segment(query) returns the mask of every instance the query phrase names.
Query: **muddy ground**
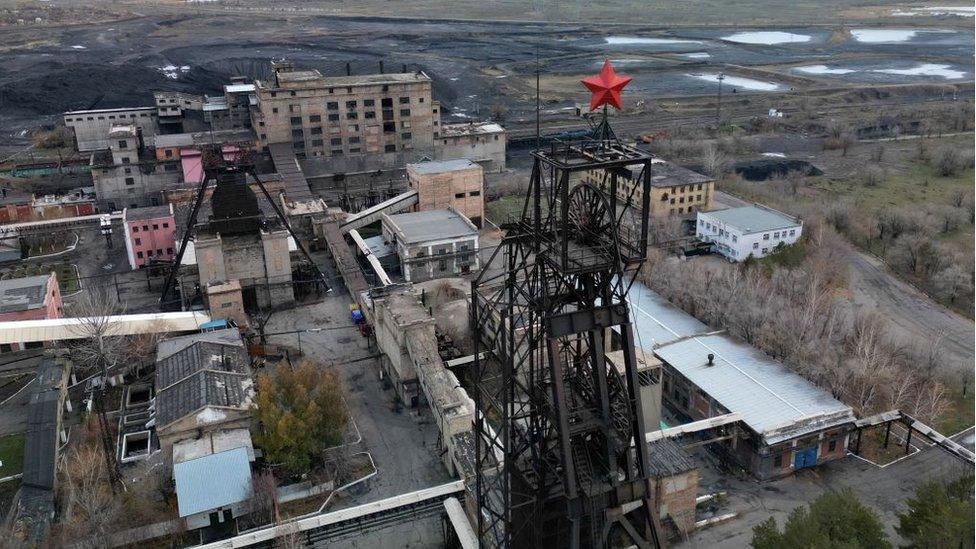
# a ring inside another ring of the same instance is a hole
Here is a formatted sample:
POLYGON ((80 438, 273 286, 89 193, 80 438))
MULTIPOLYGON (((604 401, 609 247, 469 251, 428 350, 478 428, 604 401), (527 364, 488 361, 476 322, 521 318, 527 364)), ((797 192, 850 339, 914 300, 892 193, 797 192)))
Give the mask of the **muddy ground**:
POLYGON ((936 21, 937 27, 908 36, 870 34, 880 29, 805 27, 754 29, 675 28, 670 30, 636 27, 606 31, 598 25, 420 21, 319 16, 276 18, 256 14, 148 15, 115 22, 42 29, 0 29, 0 100, 0 146, 23 143, 23 130, 39 123, 52 123, 66 110, 151 104, 154 89, 216 94, 231 75, 268 78, 270 58, 284 57, 333 75, 345 74, 347 62, 354 73, 377 72, 382 61, 387 71, 423 70, 435 79, 435 94, 450 119, 486 118, 502 109, 510 121, 531 119, 534 103, 534 74, 538 66, 543 74, 543 94, 549 118, 569 117, 574 104, 587 98, 576 80, 597 70, 604 56, 616 61, 620 71, 634 77, 627 101, 715 94, 717 73, 726 73, 725 93, 759 94, 816 88, 908 83, 954 83, 973 79, 973 31, 936 21))

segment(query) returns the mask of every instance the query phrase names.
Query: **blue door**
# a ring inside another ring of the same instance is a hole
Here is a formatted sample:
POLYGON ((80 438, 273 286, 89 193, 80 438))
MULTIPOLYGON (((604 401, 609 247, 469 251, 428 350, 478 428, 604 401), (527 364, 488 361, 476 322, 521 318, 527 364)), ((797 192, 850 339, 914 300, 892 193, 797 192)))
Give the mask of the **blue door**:
POLYGON ((805 449, 800 449, 795 452, 794 459, 794 469, 796 470, 815 465, 817 460, 817 448, 815 446, 805 449))

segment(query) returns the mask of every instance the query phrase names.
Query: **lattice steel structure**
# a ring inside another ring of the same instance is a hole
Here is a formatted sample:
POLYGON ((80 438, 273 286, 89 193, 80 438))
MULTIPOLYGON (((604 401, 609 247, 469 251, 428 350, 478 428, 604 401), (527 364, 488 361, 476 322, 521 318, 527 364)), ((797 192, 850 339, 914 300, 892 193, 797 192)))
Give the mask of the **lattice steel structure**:
POLYGON ((550 148, 535 151, 531 181, 520 218, 502 225, 506 235, 488 265, 498 259, 506 265, 501 275, 489 265, 472 285, 472 326, 476 334, 473 380, 475 386, 478 531, 484 547, 660 547, 660 527, 652 507, 647 444, 632 444, 646 433, 640 399, 632 328, 626 294, 646 255, 651 168, 649 154, 616 141, 610 132, 595 132, 593 140, 575 143, 554 143, 550 148), (612 329, 619 332, 620 344, 626 351, 623 376, 606 359, 612 329), (626 197, 618 197, 618 180, 626 176, 638 182, 626 197), (596 172, 600 185, 576 183, 584 170, 596 172))

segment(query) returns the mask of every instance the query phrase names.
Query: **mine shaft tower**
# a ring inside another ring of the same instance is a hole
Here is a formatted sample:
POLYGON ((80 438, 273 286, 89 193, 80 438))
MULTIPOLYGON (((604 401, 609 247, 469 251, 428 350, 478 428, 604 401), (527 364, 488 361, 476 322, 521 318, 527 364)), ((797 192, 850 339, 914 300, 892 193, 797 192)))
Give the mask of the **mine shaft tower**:
POLYGON ((534 163, 521 217, 502 225, 505 235, 488 266, 497 259, 505 265, 501 275, 487 267, 472 285, 472 327, 474 331, 477 477, 475 488, 479 536, 484 547, 660 547, 660 527, 653 509, 648 472, 648 457, 631 318, 626 295, 646 255, 652 158, 648 154, 618 141, 606 127, 597 127, 591 139, 579 142, 554 142, 549 148, 533 151, 534 163), (623 375, 605 359, 612 331, 618 333, 625 360, 623 375), (618 193, 624 178, 634 182, 626 195, 618 193), (591 182, 578 182, 585 171, 591 182))

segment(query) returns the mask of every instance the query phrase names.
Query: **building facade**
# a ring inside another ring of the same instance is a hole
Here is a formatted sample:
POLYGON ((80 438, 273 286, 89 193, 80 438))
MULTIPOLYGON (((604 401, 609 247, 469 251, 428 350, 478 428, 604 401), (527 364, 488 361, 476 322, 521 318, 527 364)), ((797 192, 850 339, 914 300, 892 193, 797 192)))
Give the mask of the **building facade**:
POLYGON ((171 262, 175 255, 175 217, 172 203, 167 205, 132 209, 127 208, 123 210, 123 226, 128 259, 132 269, 137 269, 153 262, 171 262))
POLYGON ((179 160, 159 162, 152 151, 144 147, 137 128, 131 124, 113 126, 109 133, 110 141, 107 150, 100 150, 93 153, 90 163, 95 192, 99 206, 110 211, 125 208, 134 208, 159 205, 163 203, 161 194, 163 190, 179 187, 182 179, 179 160))
POLYGON ((63 113, 64 126, 72 129, 75 137, 76 146, 78 151, 93 151, 109 148, 111 139, 109 134, 113 126, 130 124, 138 128, 143 139, 150 142, 157 131, 157 107, 143 107, 73 111, 63 113))
MULTIPOLYGON (((52 319, 62 318, 63 306, 57 275, 53 272, 46 275, 0 280, 0 322, 52 319)), ((43 347, 42 343, 14 343, 0 345, 0 354, 12 351, 43 347)))
POLYGON ((500 124, 489 122, 473 122, 458 124, 445 124, 441 126, 440 134, 435 141, 434 160, 463 159, 468 159, 481 165, 486 172, 493 173, 503 172, 506 168, 506 161, 507 139, 505 129, 500 124))
POLYGON ((476 271, 480 268, 478 228, 469 220, 452 209, 442 210, 432 210, 392 215, 382 215, 382 231, 385 241, 393 244, 400 260, 403 277, 407 282, 418 282, 437 278, 457 276, 476 271))
POLYGON ((481 165, 466 159, 407 164, 407 175, 410 188, 418 191, 417 211, 452 208, 466 217, 477 227, 481 227, 484 214, 484 170, 481 165))
MULTIPOLYGON (((706 211, 712 209, 714 202, 714 179, 666 161, 654 158, 651 164, 650 189, 650 213, 651 217, 687 216, 699 211, 706 211)), ((617 175, 617 200, 624 202, 629 201, 634 204, 641 204, 643 199, 642 182, 637 180, 642 177, 642 164, 623 168, 617 175)), ((609 193, 611 185, 610 174, 602 171, 583 172, 582 181, 595 185, 609 193)))
POLYGON ((435 115, 436 104, 432 99, 432 80, 423 72, 353 76, 327 77, 314 70, 297 70, 287 61, 273 64, 275 76, 272 82, 256 81, 256 103, 254 127, 262 147, 275 143, 291 143, 298 158, 328 157, 335 158, 402 153, 413 149, 430 150, 439 131, 439 115, 435 115))
POLYGON ((750 257, 763 258, 780 246, 796 244, 802 234, 802 223, 799 219, 770 208, 757 204, 752 206, 697 213, 696 236, 700 241, 713 243, 716 250, 732 262, 743 261, 750 257))

